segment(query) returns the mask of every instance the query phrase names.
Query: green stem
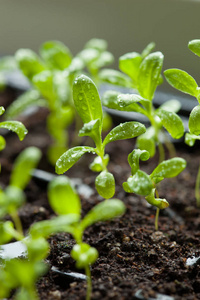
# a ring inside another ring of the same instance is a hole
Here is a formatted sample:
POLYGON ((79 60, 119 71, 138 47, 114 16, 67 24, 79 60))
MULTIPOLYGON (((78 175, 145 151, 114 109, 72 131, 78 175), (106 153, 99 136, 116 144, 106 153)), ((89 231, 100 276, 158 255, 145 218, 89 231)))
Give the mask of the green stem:
POLYGON ((12 218, 15 225, 16 229, 20 236, 23 236, 23 230, 22 226, 21 221, 17 213, 18 212, 14 212, 10 214, 12 218))
POLYGON ((155 222, 155 229, 157 232, 158 228, 158 219, 160 210, 158 207, 156 211, 155 222))
POLYGON ((160 164, 163 160, 164 162, 165 156, 165 154, 163 144, 160 142, 158 142, 159 157, 159 162, 160 164))
POLYGON ((200 207, 200 191, 199 193, 200 185, 200 165, 199 167, 196 180, 195 189, 195 195, 196 199, 197 207, 200 207))
POLYGON ((87 278, 87 289, 86 300, 90 300, 91 299, 92 287, 91 274, 90 267, 89 265, 85 267, 85 271, 87 278))
POLYGON ((172 142, 170 142, 170 141, 166 135, 165 133, 164 135, 166 148, 168 149, 170 158, 172 158, 176 156, 176 150, 172 142))

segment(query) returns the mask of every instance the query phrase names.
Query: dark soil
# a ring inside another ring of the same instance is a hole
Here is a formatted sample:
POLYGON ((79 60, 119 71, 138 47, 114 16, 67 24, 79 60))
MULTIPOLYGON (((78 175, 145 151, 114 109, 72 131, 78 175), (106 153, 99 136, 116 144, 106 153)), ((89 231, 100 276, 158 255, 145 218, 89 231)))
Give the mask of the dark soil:
MULTIPOLYGON (((194 148, 190 148, 180 143, 177 148, 177 156, 187 159, 187 167, 177 178, 163 181, 159 187, 159 196, 167 199, 171 207, 161 211, 159 219, 159 231, 155 231, 154 226, 155 209, 147 204, 144 198, 133 194, 126 194, 122 188, 122 182, 126 180, 130 174, 130 168, 127 161, 127 155, 134 149, 134 140, 114 142, 107 146, 107 152, 110 156, 109 170, 113 173, 116 179, 116 191, 115 198, 119 198, 126 204, 127 210, 124 216, 114 220, 94 225, 87 229, 84 236, 84 241, 95 247, 99 253, 99 257, 96 263, 91 266, 93 288, 92 299, 157 299, 157 293, 170 296, 176 299, 200 299, 200 266, 199 261, 192 266, 185 266, 188 258, 200 256, 200 210, 196 208, 194 193, 195 180, 200 160, 198 145, 194 148), (141 289, 143 298, 135 297, 136 292, 141 289)), ((86 289, 86 282, 69 279, 62 276, 51 269, 52 265, 63 272, 85 272, 76 269, 75 264, 70 254, 74 241, 68 233, 55 235, 49 239, 51 249, 48 259, 49 271, 37 284, 38 291, 41 299, 85 299, 86 289)), ((40 147, 43 152, 43 158, 38 168, 54 173, 54 168, 48 165, 45 155, 47 147, 50 142, 50 138, 45 130, 44 116, 48 113, 43 109, 25 122, 28 128, 29 133, 23 142, 20 142, 13 132, 6 135, 7 145, 5 150, 1 152, 1 178, 0 182, 3 187, 9 182, 9 176, 14 158, 24 148, 31 145, 40 147)), ((33 178, 25 191, 27 196, 27 202, 19 213, 26 233, 30 225, 34 222, 52 217, 53 213, 48 203, 46 192, 47 187, 46 183, 33 178)), ((79 177, 87 184, 94 189, 95 174, 88 169, 88 161, 92 161, 93 155, 86 155, 66 174, 70 177, 79 177)), ((89 199, 81 195, 83 215, 102 200, 95 191, 89 199)), ((158 157, 156 157, 140 165, 149 174, 156 165, 158 157)))

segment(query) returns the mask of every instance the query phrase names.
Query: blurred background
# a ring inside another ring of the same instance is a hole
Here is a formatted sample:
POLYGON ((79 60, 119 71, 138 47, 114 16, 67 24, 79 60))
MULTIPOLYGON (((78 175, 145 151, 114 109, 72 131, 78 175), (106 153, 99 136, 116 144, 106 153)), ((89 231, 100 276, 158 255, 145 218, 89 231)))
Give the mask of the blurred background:
MULTIPOLYGON (((156 50, 162 51, 165 57, 163 70, 169 68, 174 67, 183 69, 189 73, 198 81, 200 66, 200 59, 187 49, 187 45, 190 40, 200 38, 199 16, 200 14, 200 1, 166 0, 72 0, 19 0, 15 1, 1 0, 0 5, 0 55, 14 54, 17 49, 22 48, 30 48, 37 51, 41 43, 45 41, 55 39, 64 42, 70 49, 73 54, 79 52, 87 41, 92 38, 102 38, 107 40, 108 44, 108 50, 114 54, 115 60, 113 67, 118 68, 118 59, 120 55, 134 51, 141 52, 146 45, 153 40, 156 44, 156 50)), ((165 83, 164 86, 170 89, 169 85, 165 83)))

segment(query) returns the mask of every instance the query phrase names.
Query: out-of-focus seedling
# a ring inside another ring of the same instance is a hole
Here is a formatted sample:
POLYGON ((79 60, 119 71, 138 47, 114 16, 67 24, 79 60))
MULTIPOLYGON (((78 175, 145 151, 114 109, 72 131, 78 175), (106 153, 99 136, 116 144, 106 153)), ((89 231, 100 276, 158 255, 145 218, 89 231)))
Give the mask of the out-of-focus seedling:
POLYGON ((31 226, 30 233, 32 239, 47 238, 50 234, 58 232, 66 232, 72 234, 72 235, 76 242, 71 252, 71 255, 76 262, 77 269, 78 268, 84 269, 87 276, 87 294, 86 299, 89 300, 91 296, 92 287, 91 278, 90 265, 94 263, 98 257, 98 251, 93 247, 88 244, 83 242, 83 236, 84 232, 88 227, 97 222, 108 220, 121 215, 125 212, 125 206, 122 201, 115 199, 106 200, 98 204, 91 209, 81 221, 81 203, 79 197, 76 192, 72 187, 69 180, 66 176, 59 176, 50 183, 48 189, 48 195, 50 204, 53 209, 59 216, 51 220, 41 221, 31 226))
POLYGON ((163 209, 169 206, 169 204, 166 199, 159 198, 158 192, 155 186, 164 179, 167 178, 171 178, 176 176, 185 169, 186 165, 186 161, 184 159, 176 157, 162 162, 156 167, 150 175, 146 174, 144 171, 140 170, 139 163, 140 160, 145 161, 149 159, 150 155, 146 150, 135 149, 129 154, 128 159, 129 164, 131 167, 131 175, 126 182, 123 183, 123 187, 126 192, 131 193, 135 193, 139 195, 144 195, 148 203, 156 207, 157 209, 155 221, 155 229, 158 230, 158 218, 160 209, 163 209))
POLYGON ((75 119, 78 127, 80 123, 77 118, 72 99, 72 84, 76 76, 86 69, 99 83, 98 75, 99 69, 109 64, 113 61, 113 57, 111 53, 106 50, 107 44, 104 40, 94 39, 86 44, 85 49, 73 57, 69 49, 62 43, 58 41, 48 41, 42 44, 40 48, 40 56, 30 49, 20 49, 16 52, 15 57, 19 68, 31 83, 32 89, 19 97, 7 110, 7 118, 12 118, 18 115, 31 106, 47 106, 50 112, 47 118, 47 128, 52 138, 52 144, 48 152, 50 162, 54 165, 57 159, 68 147, 68 134, 66 130, 75 119))
POLYGON ((62 174, 72 167, 85 153, 92 153, 97 155, 90 167, 94 172, 100 172, 100 174, 96 177, 95 184, 97 191, 103 198, 108 199, 114 196, 115 190, 115 183, 114 176, 106 169, 109 161, 109 156, 105 152, 105 148, 107 144, 113 141, 133 138, 145 132, 145 126, 138 122, 127 122, 113 128, 107 135, 103 141, 102 140, 103 115, 101 101, 96 87, 93 81, 88 77, 84 75, 81 75, 74 81, 73 90, 74 105, 84 124, 82 128, 79 132, 79 136, 89 136, 94 141, 96 148, 92 147, 82 146, 75 147, 70 149, 59 158, 56 163, 56 173, 62 174))
MULTIPOLYGON (((190 114, 189 119, 188 128, 189 126, 189 132, 185 136, 185 143, 190 146, 194 145, 196 140, 200 140, 200 88, 194 78, 186 72, 182 70, 178 69, 169 69, 164 72, 166 79, 170 85, 179 90, 196 98, 199 104, 194 107, 190 114)), ((188 46, 191 51, 198 56, 200 56, 200 41, 199 39, 193 40, 189 42, 188 46)), ((199 168, 196 180, 195 191, 195 195, 197 202, 197 206, 200 207, 200 166, 199 168)))

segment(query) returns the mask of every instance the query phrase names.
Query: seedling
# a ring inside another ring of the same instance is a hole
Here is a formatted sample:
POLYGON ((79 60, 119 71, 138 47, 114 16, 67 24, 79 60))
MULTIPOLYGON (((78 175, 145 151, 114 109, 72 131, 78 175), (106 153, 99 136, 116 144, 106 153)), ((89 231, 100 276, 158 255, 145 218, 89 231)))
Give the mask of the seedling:
MULTIPOLYGON (((158 85, 160 84, 162 79, 161 72, 164 55, 160 52, 149 53, 149 51, 145 51, 145 55, 136 54, 135 52, 127 54, 119 58, 119 68, 130 77, 123 80, 125 81, 119 80, 119 83, 125 87, 137 88, 139 95, 134 93, 125 94, 115 91, 109 91, 105 93, 102 102, 106 107, 123 111, 136 112, 144 115, 149 120, 151 125, 144 134, 137 138, 137 147, 140 149, 149 151, 151 157, 154 156, 157 144, 159 150, 160 162, 164 160, 165 156, 163 145, 163 138, 165 144, 169 150, 171 156, 174 156, 174 148, 163 128, 163 126, 174 139, 178 139, 182 137, 184 133, 184 128, 183 123, 179 116, 175 113, 180 109, 180 103, 176 100, 171 100, 166 102, 157 109, 154 108, 153 103, 154 94, 158 85)), ((118 82, 115 76, 114 84, 118 82)))
POLYGON ((13 238, 24 243, 27 248, 27 252, 28 260, 24 260, 12 259, 8 261, 1 259, 0 278, 0 299, 9 297, 10 291, 16 288, 19 288, 15 299, 29 299, 34 300, 38 299, 37 293, 35 289, 35 283, 38 277, 42 275, 46 271, 46 267, 42 261, 47 255, 50 247, 44 238, 40 238, 33 240, 24 236, 22 225, 18 213, 19 208, 25 203, 25 195, 23 190, 27 185, 30 180, 32 171, 38 163, 41 157, 41 151, 34 147, 29 147, 22 152, 17 158, 14 165, 10 180, 9 186, 4 190, 0 189, 0 245, 7 243, 13 238), (4 221, 4 217, 8 215, 11 219, 11 221, 4 221))
POLYGON ((158 192, 155 186, 164 179, 167 178, 171 178, 176 176, 185 169, 186 165, 186 161, 181 158, 174 158, 161 162, 153 171, 150 175, 146 174, 144 171, 140 170, 139 163, 140 160, 145 161, 149 159, 150 155, 146 150, 135 149, 129 154, 128 159, 129 164, 131 167, 131 175, 126 182, 123 183, 123 187, 126 192, 131 193, 135 193, 139 195, 143 195, 149 204, 153 205, 157 208, 155 220, 155 230, 158 230, 158 221, 159 213, 160 209, 163 209, 169 206, 169 204, 166 199, 159 198, 158 192))
POLYGON ((104 40, 93 39, 86 44, 85 49, 73 58, 71 52, 63 43, 56 41, 48 41, 41 45, 40 50, 40 57, 30 49, 21 49, 17 51, 15 57, 20 69, 30 82, 33 88, 22 95, 10 106, 7 112, 7 118, 17 116, 30 106, 45 106, 49 108, 50 113, 47 119, 47 128, 52 138, 52 144, 48 152, 49 161, 54 165, 59 156, 68 149, 68 135, 66 130, 75 118, 78 128, 80 123, 77 119, 74 109, 71 92, 72 88, 72 84, 76 76, 81 73, 86 67, 99 83, 98 75, 99 69, 106 65, 110 64, 113 60, 112 54, 106 50, 107 45, 104 40))
MULTIPOLYGON (((194 78, 186 72, 182 70, 178 69, 169 69, 164 72, 164 74, 167 80, 170 85, 179 90, 196 98, 199 104, 193 108, 190 114, 189 119, 188 128, 189 126, 189 132, 185 136, 185 143, 190 146, 194 145, 196 140, 200 140, 200 88, 194 78)), ((200 207, 200 165, 197 175, 195 187, 195 195, 198 207, 200 207)), ((200 40, 193 40, 189 42, 188 46, 191 51, 198 56, 200 56, 200 40)))
POLYGON ((115 183, 114 176, 106 169, 109 161, 109 156, 105 152, 105 148, 107 144, 113 141, 133 138, 145 132, 145 126, 138 122, 128 122, 121 124, 110 131, 102 142, 103 115, 101 101, 96 87, 93 81, 88 77, 84 75, 80 75, 74 82, 73 89, 73 94, 74 104, 76 109, 84 124, 82 128, 79 132, 79 136, 89 136, 95 143, 96 147, 80 146, 72 148, 65 152, 56 162, 56 173, 62 174, 72 167, 85 153, 92 153, 98 155, 90 166, 91 170, 101 173, 96 177, 95 184, 97 191, 103 198, 108 199, 114 196, 115 190, 115 183))
POLYGON ((108 220, 121 215, 125 212, 125 206, 122 201, 115 199, 106 200, 98 204, 90 210, 81 221, 81 203, 79 197, 76 192, 72 187, 69 180, 66 176, 59 176, 50 183, 48 189, 48 195, 50 204, 53 209, 59 216, 51 220, 41 221, 31 226, 30 233, 32 239, 47 238, 50 234, 58 232, 66 232, 71 233, 76 242, 71 252, 71 256, 75 259, 77 268, 85 269, 85 272, 87 276, 87 294, 86 299, 89 300, 91 296, 92 286, 91 280, 90 265, 94 263, 98 257, 98 251, 93 247, 88 244, 83 242, 83 235, 86 228, 97 222, 108 220), (72 219, 74 221, 76 218, 76 222, 72 223, 72 219))

